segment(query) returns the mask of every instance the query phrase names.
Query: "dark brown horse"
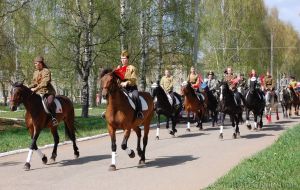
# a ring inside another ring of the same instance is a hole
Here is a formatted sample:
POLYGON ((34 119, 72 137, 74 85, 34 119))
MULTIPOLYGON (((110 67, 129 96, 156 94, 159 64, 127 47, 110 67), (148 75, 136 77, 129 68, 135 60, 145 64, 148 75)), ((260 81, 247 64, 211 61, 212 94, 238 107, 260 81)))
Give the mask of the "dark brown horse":
POLYGON ((295 91, 293 87, 291 86, 289 86, 289 88, 291 95, 292 99, 291 103, 294 107, 295 111, 294 109, 294 114, 298 116, 299 114, 300 98, 300 93, 295 91))
POLYGON ((205 113, 205 110, 207 106, 207 98, 208 97, 204 98, 204 101, 200 100, 196 93, 194 89, 192 88, 191 83, 187 82, 183 82, 181 89, 182 93, 182 94, 184 97, 184 103, 183 103, 185 110, 187 113, 188 120, 187 127, 187 131, 190 131, 190 113, 192 112, 196 114, 197 124, 197 128, 198 126, 201 131, 203 129, 202 122, 203 117, 205 113))
POLYGON ((133 150, 127 147, 127 142, 129 138, 132 129, 135 131, 138 139, 137 142, 137 151, 140 158, 139 164, 145 164, 145 154, 146 148, 148 141, 148 136, 151 120, 154 114, 154 106, 153 99, 149 93, 145 92, 139 92, 139 95, 143 97, 148 105, 148 110, 143 111, 144 119, 137 119, 136 116, 135 111, 130 104, 127 97, 120 86, 120 81, 118 77, 109 69, 105 69, 107 70, 103 70, 100 76, 101 80, 102 93, 102 97, 107 100, 107 108, 105 113, 105 117, 107 122, 107 126, 111 139, 112 159, 112 163, 109 168, 110 171, 116 171, 116 161, 115 159, 117 146, 116 143, 116 129, 124 129, 124 135, 122 143, 121 148, 126 151, 130 158, 134 158, 135 154, 133 150), (140 146, 141 138, 141 130, 140 126, 144 125, 143 150, 140 146))
MULTIPOLYGON (((20 104, 23 103, 26 109, 25 120, 26 126, 29 131, 31 136, 32 142, 30 146, 28 156, 24 167, 25 171, 30 169, 30 162, 32 155, 34 149, 38 154, 41 158, 44 164, 48 163, 46 155, 41 152, 36 143, 40 133, 43 128, 50 128, 52 134, 54 139, 54 146, 53 151, 51 157, 51 162, 55 162, 57 155, 57 148, 59 141, 59 136, 57 130, 57 126, 52 125, 51 117, 45 111, 42 103, 41 96, 33 92, 28 88, 21 83, 13 83, 12 86, 10 105, 10 110, 15 111, 20 104)), ((67 97, 63 96, 57 96, 57 98, 61 104, 62 108, 62 113, 57 113, 56 117, 59 122, 64 120, 65 127, 65 131, 73 143, 73 146, 75 158, 79 158, 79 153, 78 148, 76 144, 75 129, 74 124, 74 108, 72 103, 67 97)))

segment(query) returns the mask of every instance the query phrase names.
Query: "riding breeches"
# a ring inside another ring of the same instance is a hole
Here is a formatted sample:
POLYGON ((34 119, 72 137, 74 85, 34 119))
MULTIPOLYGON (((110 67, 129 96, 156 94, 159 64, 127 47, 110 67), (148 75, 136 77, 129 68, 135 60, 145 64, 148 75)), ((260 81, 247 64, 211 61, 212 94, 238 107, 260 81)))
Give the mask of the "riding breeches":
POLYGON ((54 100, 55 96, 51 94, 48 94, 44 96, 48 97, 47 98, 47 107, 50 112, 51 113, 54 118, 55 116, 56 110, 56 106, 54 100))
POLYGON ((134 103, 136 106, 136 113, 140 112, 142 111, 142 107, 141 102, 139 98, 139 96, 137 86, 130 86, 125 88, 128 92, 132 94, 132 99, 134 103))

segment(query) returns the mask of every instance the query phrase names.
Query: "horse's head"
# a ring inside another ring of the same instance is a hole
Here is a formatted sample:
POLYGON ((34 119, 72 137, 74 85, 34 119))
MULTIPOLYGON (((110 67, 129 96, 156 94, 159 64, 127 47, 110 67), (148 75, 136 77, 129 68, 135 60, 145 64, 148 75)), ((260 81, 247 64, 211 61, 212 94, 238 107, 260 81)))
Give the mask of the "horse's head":
POLYGON ((193 89, 190 82, 184 81, 181 85, 181 89, 182 95, 186 95, 192 92, 193 89))
POLYGON ((228 83, 226 81, 222 81, 221 83, 220 81, 220 100, 222 100, 224 96, 230 93, 230 91, 228 83))
POLYGON ((250 80, 250 84, 249 88, 250 92, 254 92, 256 89, 257 84, 257 80, 256 77, 252 77, 250 80))
POLYGON ((160 83, 159 85, 159 81, 152 83, 151 86, 151 95, 152 97, 156 97, 158 92, 159 88, 161 88, 160 83))
POLYGON ((16 83, 11 82, 12 87, 11 91, 10 106, 11 111, 16 111, 17 107, 22 103, 23 103, 24 99, 24 93, 26 89, 29 89, 23 85, 23 82, 14 82, 16 83))
POLYGON ((106 69, 104 70, 103 70, 100 76, 102 92, 102 97, 105 99, 107 99, 108 95, 112 93, 117 89, 119 88, 118 79, 118 77, 113 73, 111 69, 106 69))

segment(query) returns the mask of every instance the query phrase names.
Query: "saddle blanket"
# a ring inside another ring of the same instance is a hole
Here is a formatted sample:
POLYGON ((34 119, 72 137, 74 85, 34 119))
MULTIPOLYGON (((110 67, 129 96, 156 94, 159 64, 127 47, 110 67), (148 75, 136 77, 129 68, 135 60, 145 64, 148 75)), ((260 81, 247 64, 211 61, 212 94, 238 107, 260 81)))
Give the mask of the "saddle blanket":
MULTIPOLYGON (((133 109, 136 110, 136 106, 133 101, 132 98, 132 93, 128 93, 127 95, 127 93, 123 91, 123 92, 127 97, 130 104, 133 109)), ((143 111, 148 110, 148 106, 146 101, 145 100, 142 96, 139 96, 140 102, 141 100, 142 109, 143 111)))
MULTIPOLYGON (((173 100, 170 94, 166 93, 167 96, 169 101, 170 105, 173 105, 173 100)), ((180 103, 180 102, 176 96, 174 96, 176 102, 175 105, 181 104, 180 103)))
MULTIPOLYGON (((62 106, 58 99, 56 98, 55 97, 54 102, 56 105, 56 113, 62 113, 62 106)), ((44 102, 48 100, 46 98, 45 101, 42 94, 39 96, 41 96, 42 102, 45 112, 49 114, 50 113, 46 105, 46 102, 44 102)))

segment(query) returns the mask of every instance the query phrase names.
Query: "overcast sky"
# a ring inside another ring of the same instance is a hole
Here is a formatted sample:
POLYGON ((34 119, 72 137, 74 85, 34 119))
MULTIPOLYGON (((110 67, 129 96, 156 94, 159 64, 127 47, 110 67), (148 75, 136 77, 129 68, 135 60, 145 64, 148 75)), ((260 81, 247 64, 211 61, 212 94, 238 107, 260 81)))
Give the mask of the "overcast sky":
POLYGON ((279 13, 279 19, 283 21, 288 22, 293 25, 295 30, 297 30, 300 35, 300 0, 264 0, 268 8, 276 7, 278 9, 279 13))

